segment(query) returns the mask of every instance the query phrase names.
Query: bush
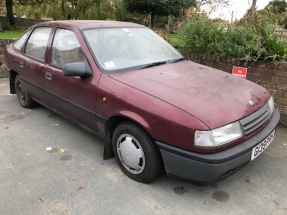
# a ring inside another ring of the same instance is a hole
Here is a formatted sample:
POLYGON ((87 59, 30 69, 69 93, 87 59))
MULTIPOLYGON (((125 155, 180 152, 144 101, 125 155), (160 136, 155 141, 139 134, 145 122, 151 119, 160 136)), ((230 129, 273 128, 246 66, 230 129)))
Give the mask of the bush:
POLYGON ((230 56, 242 58, 243 57, 248 60, 251 56, 260 56, 265 53, 264 52, 264 48, 262 47, 261 40, 259 35, 255 34, 253 28, 247 24, 246 24, 242 26, 236 26, 232 27, 226 31, 222 38, 217 45, 217 53, 223 57, 230 56))
POLYGON ((184 43, 184 45, 185 49, 191 51, 195 52, 210 53, 210 54, 217 53, 217 46, 220 41, 223 37, 224 33, 224 28, 217 23, 212 20, 208 19, 205 14, 198 15, 194 14, 187 22, 183 24, 180 34, 184 43))
POLYGON ((186 51, 198 53, 202 53, 217 54, 223 57, 230 56, 244 59, 248 61, 253 59, 254 60, 261 58, 277 60, 287 60, 287 42, 286 38, 280 38, 274 33, 275 25, 272 20, 259 22, 255 17, 243 20, 228 27, 224 28, 222 24, 213 20, 208 19, 205 15, 194 14, 182 27, 180 34, 184 43, 183 44, 183 50, 186 51))
POLYGON ((269 58, 270 58, 282 60, 286 60, 287 56, 287 43, 286 38, 281 38, 277 35, 275 34, 274 30, 274 26, 270 25, 266 25, 260 30, 262 31, 261 33, 266 50, 267 54, 265 55, 270 55, 266 57, 269 58))
POLYGON ((277 28, 280 20, 275 21, 274 19, 269 19, 263 20, 258 18, 258 16, 249 16, 248 19, 249 23, 251 24, 254 29, 254 34, 259 35, 262 47, 264 50, 264 55, 263 55, 265 59, 280 60, 286 61, 287 57, 287 43, 286 36, 278 34, 277 28))

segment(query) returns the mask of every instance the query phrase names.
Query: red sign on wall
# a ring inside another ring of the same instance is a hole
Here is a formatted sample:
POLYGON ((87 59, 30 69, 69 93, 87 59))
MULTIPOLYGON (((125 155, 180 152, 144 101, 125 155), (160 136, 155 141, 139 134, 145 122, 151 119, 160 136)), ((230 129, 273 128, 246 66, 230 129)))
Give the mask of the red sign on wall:
POLYGON ((247 68, 239 67, 235 67, 234 65, 232 72, 232 74, 238 77, 245 78, 246 80, 247 74, 247 68))

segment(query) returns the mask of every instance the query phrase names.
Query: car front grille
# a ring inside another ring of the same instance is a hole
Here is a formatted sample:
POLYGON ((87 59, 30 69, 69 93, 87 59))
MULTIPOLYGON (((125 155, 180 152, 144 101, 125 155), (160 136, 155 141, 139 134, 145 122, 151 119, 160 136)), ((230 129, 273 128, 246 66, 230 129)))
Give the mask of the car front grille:
POLYGON ((268 103, 254 113, 240 120, 240 122, 244 131, 245 135, 247 135, 259 128, 262 125, 268 120, 271 114, 272 114, 268 103))

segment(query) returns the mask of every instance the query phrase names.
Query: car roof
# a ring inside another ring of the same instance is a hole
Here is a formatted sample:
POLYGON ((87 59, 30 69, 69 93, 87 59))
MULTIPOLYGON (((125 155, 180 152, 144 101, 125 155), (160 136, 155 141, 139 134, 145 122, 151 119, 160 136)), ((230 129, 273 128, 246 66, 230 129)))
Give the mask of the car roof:
POLYGON ((43 22, 36 25, 34 26, 47 26, 66 27, 76 27, 80 29, 99 28, 119 27, 145 27, 145 26, 133 23, 125 22, 113 21, 93 20, 63 20, 61 21, 53 21, 43 22))

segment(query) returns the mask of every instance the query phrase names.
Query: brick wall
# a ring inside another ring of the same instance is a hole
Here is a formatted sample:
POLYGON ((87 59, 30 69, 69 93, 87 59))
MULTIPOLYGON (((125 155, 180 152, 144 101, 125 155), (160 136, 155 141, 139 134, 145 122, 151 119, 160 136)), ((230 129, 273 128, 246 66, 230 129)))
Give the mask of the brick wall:
POLYGON ((264 87, 273 95, 276 107, 281 113, 281 121, 284 126, 287 126, 287 63, 285 62, 260 61, 253 63, 248 63, 246 66, 246 61, 242 61, 231 57, 226 58, 222 58, 218 56, 214 55, 201 54, 193 53, 184 53, 184 56, 195 62, 215 68, 229 73, 232 73, 233 66, 248 67, 247 79, 260 85, 264 87))

